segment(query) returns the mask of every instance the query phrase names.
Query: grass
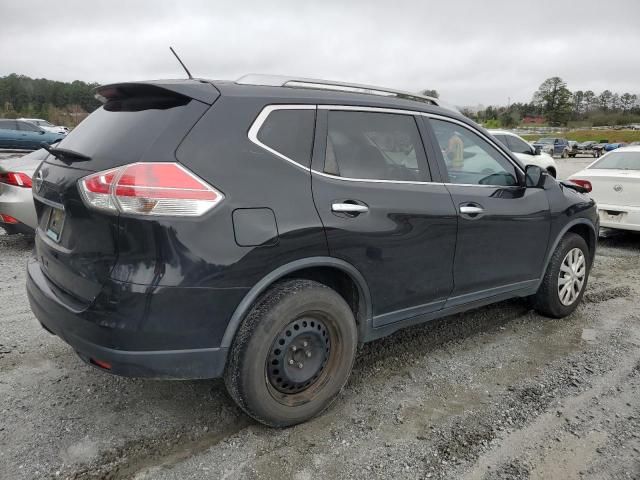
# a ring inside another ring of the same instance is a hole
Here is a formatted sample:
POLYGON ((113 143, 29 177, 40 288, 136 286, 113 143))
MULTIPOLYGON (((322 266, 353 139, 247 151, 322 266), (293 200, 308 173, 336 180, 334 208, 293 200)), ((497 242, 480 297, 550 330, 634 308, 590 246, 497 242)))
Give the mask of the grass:
POLYGON ((640 141, 640 130, 577 130, 566 132, 562 132, 555 134, 532 134, 522 135, 522 137, 529 141, 536 140, 540 138, 557 136, 558 137, 581 142, 593 140, 594 141, 607 140, 612 143, 622 142, 629 143, 635 141, 640 141))

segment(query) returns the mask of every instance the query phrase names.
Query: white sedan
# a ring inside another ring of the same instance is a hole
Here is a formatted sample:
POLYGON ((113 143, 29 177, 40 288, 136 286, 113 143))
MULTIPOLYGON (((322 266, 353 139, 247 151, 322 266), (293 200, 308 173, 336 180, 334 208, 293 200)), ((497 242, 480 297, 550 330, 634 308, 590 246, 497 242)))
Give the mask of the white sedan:
POLYGON ((591 196, 597 203, 601 226, 609 228, 640 231, 640 146, 619 148, 604 155, 584 169, 569 177, 569 181, 585 188, 589 191, 591 196))
POLYGON ((555 161, 552 156, 545 152, 538 151, 521 137, 511 132, 503 130, 489 130, 489 132, 517 157, 524 165, 535 165, 549 172, 549 174, 555 178, 557 174, 557 169, 555 161))

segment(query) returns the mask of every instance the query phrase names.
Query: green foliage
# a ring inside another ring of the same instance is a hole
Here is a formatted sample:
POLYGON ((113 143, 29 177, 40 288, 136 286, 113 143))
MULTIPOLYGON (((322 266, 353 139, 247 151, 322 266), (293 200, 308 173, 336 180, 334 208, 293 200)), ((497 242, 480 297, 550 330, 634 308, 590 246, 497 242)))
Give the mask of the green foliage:
POLYGON ((554 125, 560 125, 565 123, 570 118, 572 110, 572 95, 564 81, 559 77, 551 77, 543 82, 535 93, 533 98, 534 102, 540 107, 549 124, 554 125))
POLYGON ((94 97, 93 89, 99 85, 80 81, 66 82, 55 81, 44 79, 33 79, 24 75, 11 74, 0 78, 0 116, 12 118, 21 117, 33 117, 42 118, 53 121, 50 117, 55 114, 64 115, 74 113, 71 117, 81 117, 97 108, 100 104, 94 97))

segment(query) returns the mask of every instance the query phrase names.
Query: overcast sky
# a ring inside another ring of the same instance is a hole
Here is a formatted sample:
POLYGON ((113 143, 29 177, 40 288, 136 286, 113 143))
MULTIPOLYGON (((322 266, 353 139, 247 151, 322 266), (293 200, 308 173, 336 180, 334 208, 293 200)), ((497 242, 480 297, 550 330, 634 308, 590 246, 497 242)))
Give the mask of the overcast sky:
POLYGON ((183 77, 183 72, 167 48, 172 44, 196 77, 234 79, 246 73, 268 73, 351 81, 414 91, 426 88, 437 88, 442 98, 458 105, 497 104, 529 100, 543 79, 557 75, 566 80, 570 89, 640 93, 640 0, 520 1, 467 0, 409 1, 394 0, 338 1, 182 1, 62 1, 0 0, 0 77, 12 73, 68 81, 76 79, 106 83, 127 80, 183 77))

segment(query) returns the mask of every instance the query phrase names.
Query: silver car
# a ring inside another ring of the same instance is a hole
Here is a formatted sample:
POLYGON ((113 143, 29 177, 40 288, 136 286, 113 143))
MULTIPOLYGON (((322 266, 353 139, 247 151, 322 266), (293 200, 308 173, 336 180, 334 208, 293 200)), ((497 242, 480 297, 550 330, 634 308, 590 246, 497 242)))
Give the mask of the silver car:
POLYGON ((32 194, 32 178, 35 171, 48 154, 47 150, 41 149, 21 157, 0 160, 0 225, 8 234, 21 233, 33 233, 37 225, 37 219, 32 194))

